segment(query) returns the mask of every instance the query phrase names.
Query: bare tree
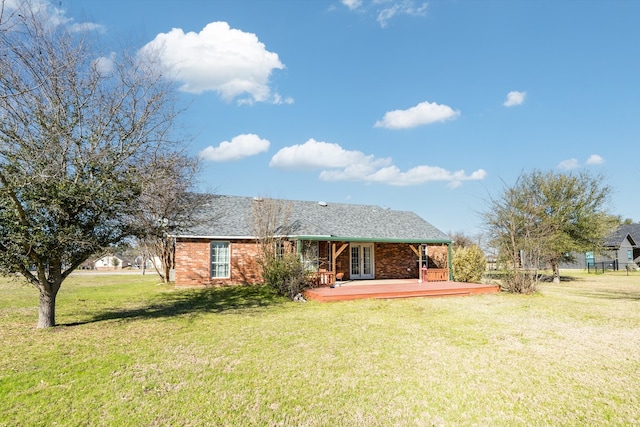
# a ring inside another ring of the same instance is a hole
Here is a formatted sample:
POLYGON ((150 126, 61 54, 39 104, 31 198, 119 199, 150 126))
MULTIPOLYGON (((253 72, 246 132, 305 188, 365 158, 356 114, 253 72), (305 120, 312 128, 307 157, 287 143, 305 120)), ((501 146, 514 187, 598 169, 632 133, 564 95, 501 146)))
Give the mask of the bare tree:
POLYGON ((465 248, 477 244, 473 239, 462 232, 456 232, 454 233, 449 233, 449 237, 452 241, 452 249, 465 248))
POLYGON ((278 250, 285 250, 284 246, 289 243, 286 239, 286 235, 289 227, 292 205, 277 199, 256 197, 252 206, 252 223, 254 235, 256 236, 260 251, 260 261, 261 265, 268 264, 277 254, 278 250))
POLYGON ((34 7, 27 0, 14 9, 4 8, 0 28, 0 270, 6 273, 19 273, 38 290, 40 298, 38 328, 55 326, 55 301, 60 287, 69 274, 90 256, 134 233, 134 219, 139 209, 139 197, 143 189, 143 166, 158 153, 173 148, 172 126, 177 116, 172 88, 159 72, 152 58, 123 54, 101 54, 87 34, 72 33, 48 19, 45 9, 34 7))
POLYGON ((199 162, 198 158, 175 152, 157 156, 146 165, 144 172, 145 179, 140 201, 141 209, 137 218, 137 225, 140 229, 138 241, 146 256, 152 260, 153 267, 164 283, 169 282, 171 269, 175 266, 175 242, 173 236, 181 229, 198 225, 202 221, 198 215, 199 210, 210 196, 193 192, 199 167, 199 162), (160 261, 160 265, 157 264, 156 259, 160 261))
POLYGON ((277 293, 292 299, 306 287, 310 285, 310 276, 294 247, 287 237, 296 227, 296 223, 291 221, 292 203, 266 198, 256 198, 252 207, 253 227, 259 248, 259 257, 258 262, 262 269, 262 275, 266 284, 275 289, 277 293))

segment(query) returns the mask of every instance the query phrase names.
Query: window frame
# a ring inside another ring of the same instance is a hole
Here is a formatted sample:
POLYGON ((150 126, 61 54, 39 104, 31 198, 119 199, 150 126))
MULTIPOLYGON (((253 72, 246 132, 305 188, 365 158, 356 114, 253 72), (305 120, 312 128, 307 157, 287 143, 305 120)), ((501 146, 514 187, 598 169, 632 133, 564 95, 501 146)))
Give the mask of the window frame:
POLYGON ((211 241, 209 245, 209 273, 211 279, 229 279, 231 276, 231 243, 228 241, 211 241), (226 248, 226 261, 218 261, 218 252, 216 252, 216 259, 214 262, 214 246, 221 248, 221 247, 226 248), (214 273, 219 274, 220 272, 220 266, 225 266, 226 274, 225 276, 219 275, 214 275, 214 273), (218 268, 213 268, 215 264, 218 268))

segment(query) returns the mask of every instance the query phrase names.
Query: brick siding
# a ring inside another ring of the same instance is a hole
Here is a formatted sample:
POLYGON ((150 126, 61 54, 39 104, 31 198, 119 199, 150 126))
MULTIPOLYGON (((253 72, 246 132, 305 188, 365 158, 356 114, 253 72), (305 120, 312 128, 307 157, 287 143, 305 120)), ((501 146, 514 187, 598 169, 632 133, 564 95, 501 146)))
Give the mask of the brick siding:
MULTIPOLYGON (((258 255, 258 245, 253 240, 235 241, 230 242, 230 278, 220 279, 210 279, 210 240, 180 239, 176 242, 176 258, 175 281, 176 286, 228 285, 239 284, 258 284, 263 282, 259 265, 257 261, 258 255)), ((419 277, 417 257, 408 243, 375 243, 374 247, 375 279, 403 279, 419 277)), ((448 248, 446 244, 428 246, 429 262, 429 268, 448 268, 448 248)), ((349 280, 351 250, 347 247, 338 257, 336 261, 336 273, 344 273, 344 280, 349 280)), ((327 262, 329 249, 327 242, 320 242, 319 248, 320 268, 331 269, 327 262)), ((344 242, 336 243, 337 248, 341 247, 344 242)))
MULTIPOLYGON (((407 279, 419 277, 418 264, 418 258, 408 243, 376 243, 374 246, 374 270, 376 279, 407 279)), ((435 244, 433 245, 428 245, 428 267, 433 268, 448 269, 448 246, 445 244, 435 244)), ((344 272, 344 280, 349 280, 350 264, 350 248, 346 248, 338 257, 336 261, 336 273, 344 272)), ((340 242, 335 246, 338 248, 345 242, 340 242)), ((419 245, 412 245, 417 248, 419 245)))
POLYGON ((181 239, 176 242, 176 254, 175 285, 179 287, 190 286, 215 285, 250 284, 262 283, 262 279, 259 266, 257 262, 258 248, 254 241, 236 241, 230 242, 230 278, 210 278, 210 240, 185 240, 181 239))

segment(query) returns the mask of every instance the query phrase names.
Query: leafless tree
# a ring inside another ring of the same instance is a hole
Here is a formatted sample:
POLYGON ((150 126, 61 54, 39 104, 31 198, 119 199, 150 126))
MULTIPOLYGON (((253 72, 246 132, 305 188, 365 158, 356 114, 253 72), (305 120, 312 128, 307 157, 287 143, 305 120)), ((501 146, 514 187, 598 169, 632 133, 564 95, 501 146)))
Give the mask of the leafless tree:
POLYGON ((257 198, 253 203, 252 213, 253 217, 253 227, 259 248, 259 257, 258 262, 262 269, 262 275, 266 284, 272 287, 281 295, 293 298, 310 284, 309 271, 304 267, 303 263, 288 237, 296 227, 296 223, 291 221, 292 203, 284 201, 266 198, 257 198))
POLYGON ((270 198, 256 197, 253 202, 252 209, 252 221, 253 231, 260 249, 260 263, 265 264, 275 257, 278 248, 284 249, 284 246, 289 243, 286 239, 286 235, 289 227, 292 207, 290 203, 270 198))
POLYGON ((140 198, 140 209, 136 224, 140 228, 138 241, 147 258, 152 260, 153 267, 164 283, 169 282, 171 269, 175 266, 175 244, 173 236, 180 230, 198 225, 202 220, 199 211, 211 196, 194 192, 199 165, 198 158, 175 152, 162 155, 158 155, 151 161, 145 165, 144 174, 143 189, 140 198), (159 259, 160 265, 155 261, 159 259))
POLYGON ((472 238, 461 232, 456 232, 454 233, 450 233, 449 237, 452 241, 452 247, 454 250, 460 248, 465 248, 477 244, 472 238))

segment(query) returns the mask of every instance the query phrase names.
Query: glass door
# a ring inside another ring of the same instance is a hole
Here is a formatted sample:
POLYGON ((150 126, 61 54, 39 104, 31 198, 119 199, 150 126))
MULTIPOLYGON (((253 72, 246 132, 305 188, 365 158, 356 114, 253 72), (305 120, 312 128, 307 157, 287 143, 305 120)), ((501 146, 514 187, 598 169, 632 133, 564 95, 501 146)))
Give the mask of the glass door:
POLYGON ((374 279, 374 267, 373 244, 351 244, 351 266, 350 279, 374 279))

